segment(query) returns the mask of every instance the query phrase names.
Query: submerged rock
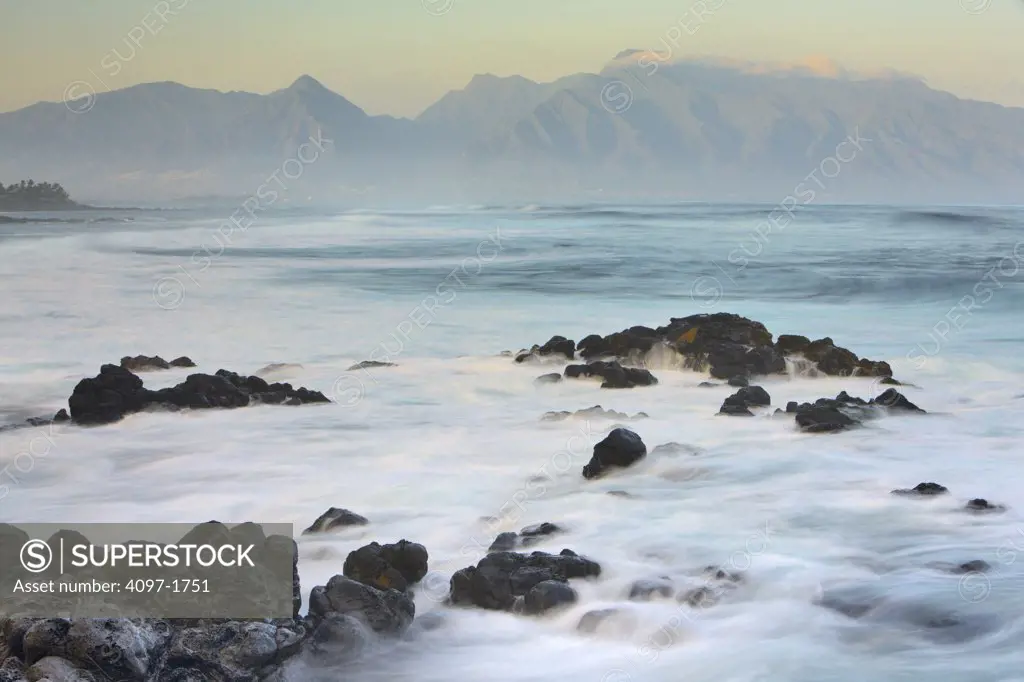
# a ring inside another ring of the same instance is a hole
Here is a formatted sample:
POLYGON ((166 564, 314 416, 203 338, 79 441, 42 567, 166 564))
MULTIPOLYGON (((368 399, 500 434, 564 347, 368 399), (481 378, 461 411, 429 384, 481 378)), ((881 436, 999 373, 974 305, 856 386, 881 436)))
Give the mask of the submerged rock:
POLYGON ((458 571, 451 578, 450 603, 457 606, 472 606, 492 610, 511 611, 519 604, 530 613, 538 613, 575 599, 566 591, 546 584, 552 582, 565 584, 572 579, 600 576, 601 566, 564 548, 558 556, 537 551, 529 555, 507 552, 489 554, 476 565, 458 571), (528 594, 539 586, 543 586, 534 593, 529 606, 524 603, 528 594))
POLYGON ((520 547, 527 548, 540 543, 553 536, 565 533, 565 529, 553 523, 544 522, 523 528, 518 532, 504 532, 498 535, 489 548, 487 552, 502 552, 511 551, 520 547))
POLYGON ((567 360, 572 360, 575 356, 576 345, 574 341, 561 336, 555 336, 542 345, 534 345, 529 351, 523 351, 516 355, 515 362, 520 363, 538 359, 543 357, 556 356, 560 356, 567 360))
POLYGON ((303 531, 303 535, 318 533, 325 533, 335 529, 343 527, 368 525, 369 520, 362 516, 346 509, 337 508, 331 507, 313 522, 313 524, 303 531))
POLYGON ((999 504, 991 504, 988 500, 981 498, 976 498, 969 501, 964 507, 965 511, 979 514, 990 513, 1001 513, 1006 511, 1006 506, 999 504))
POLYGON ((81 380, 75 387, 69 401, 70 415, 73 421, 82 425, 96 425, 113 423, 130 414, 153 408, 174 409, 188 408, 196 409, 244 407, 254 404, 285 404, 292 405, 332 402, 321 393, 304 388, 294 389, 291 384, 267 383, 264 379, 254 376, 245 377, 226 370, 219 370, 215 375, 193 374, 174 387, 152 391, 144 388, 142 380, 130 371, 114 365, 104 365, 96 377, 81 380))
POLYGON ((354 371, 362 369, 393 367, 398 366, 395 363, 370 360, 366 360, 355 364, 349 367, 347 371, 354 371))
POLYGON ((897 489, 890 492, 894 495, 917 497, 930 497, 947 494, 949 491, 945 486, 932 482, 923 482, 910 489, 897 489))
POLYGON ((863 420, 872 418, 884 413, 895 412, 924 414, 926 412, 915 405, 894 389, 889 389, 870 401, 850 396, 844 391, 832 399, 823 397, 812 404, 789 402, 786 412, 796 414, 796 421, 801 430, 811 433, 819 433, 841 431, 861 424, 863 420))
POLYGON ((583 469, 583 476, 587 479, 593 479, 601 477, 611 469, 628 467, 645 457, 647 452, 646 447, 639 435, 627 429, 616 428, 607 437, 595 446, 591 460, 583 469))
POLYGON ((674 594, 674 588, 670 580, 664 578, 662 579, 652 580, 648 579, 635 581, 630 587, 628 598, 631 601, 651 601, 656 598, 670 599, 674 594))
POLYGON ((647 386, 656 385, 658 381, 651 372, 645 369, 624 367, 617 362, 605 362, 600 361, 582 365, 569 365, 564 372, 564 377, 575 379, 596 377, 602 379, 601 388, 610 389, 625 389, 640 386, 647 386))
POLYGON ((558 373, 549 373, 538 377, 534 380, 534 384, 539 385, 552 384, 561 382, 563 379, 562 375, 558 373))
POLYGON ((649 416, 643 413, 638 413, 631 417, 624 413, 618 412, 614 410, 606 410, 599 405, 596 405, 592 407, 571 412, 565 411, 545 413, 542 418, 543 421, 561 421, 572 418, 585 419, 635 420, 643 419, 649 416))

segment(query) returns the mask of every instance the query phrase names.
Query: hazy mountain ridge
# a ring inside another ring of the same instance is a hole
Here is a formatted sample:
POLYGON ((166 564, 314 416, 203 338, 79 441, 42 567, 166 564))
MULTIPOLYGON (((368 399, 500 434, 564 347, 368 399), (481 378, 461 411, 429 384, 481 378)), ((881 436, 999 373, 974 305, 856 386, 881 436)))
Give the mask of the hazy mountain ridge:
POLYGON ((146 84, 98 95, 91 110, 76 114, 62 103, 42 103, 0 116, 0 178, 43 176, 58 179, 78 196, 218 194, 250 192, 313 136, 329 140, 331 149, 301 177, 302 191, 318 200, 334 200, 349 188, 381 198, 422 195, 438 202, 588 192, 655 194, 685 198, 761 198, 789 191, 850 136, 866 140, 854 160, 844 164, 825 192, 840 198, 914 199, 928 193, 959 200, 1018 201, 1024 175, 1024 110, 960 99, 901 74, 857 78, 825 63, 809 68, 763 68, 709 61, 657 62, 627 50, 598 74, 573 74, 548 84, 519 77, 476 76, 464 89, 448 93, 414 120, 371 115, 308 76, 268 95, 195 89, 172 83, 146 84))

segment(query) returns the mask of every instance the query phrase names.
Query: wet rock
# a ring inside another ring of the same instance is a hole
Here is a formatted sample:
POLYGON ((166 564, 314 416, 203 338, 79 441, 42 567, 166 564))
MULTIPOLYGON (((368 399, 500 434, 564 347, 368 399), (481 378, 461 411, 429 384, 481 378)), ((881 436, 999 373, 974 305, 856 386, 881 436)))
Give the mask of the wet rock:
POLYGON ((565 529, 553 523, 547 522, 528 526, 520 530, 519 535, 522 541, 523 547, 529 547, 543 541, 544 539, 555 535, 564 533, 565 529))
POLYGON ((562 381, 563 379, 562 375, 558 373, 549 373, 538 377, 533 381, 537 385, 554 384, 562 381))
POLYGON ((590 611, 583 615, 577 626, 577 631, 588 634, 594 634, 599 630, 604 623, 622 613, 621 609, 611 608, 590 611))
POLYGON ((398 365, 394 363, 380 361, 368 360, 366 361, 362 361, 351 366, 346 371, 353 371, 365 369, 393 367, 398 365))
POLYGON ((303 535, 319 533, 325 533, 338 528, 367 525, 370 521, 362 516, 346 509, 337 508, 331 507, 313 522, 313 524, 303 531, 303 535))
POLYGON ((517 533, 509 531, 500 533, 488 548, 488 552, 507 552, 516 549, 519 545, 519 537, 517 533))
POLYGON ((796 421, 801 430, 810 433, 817 433, 836 432, 856 426, 860 423, 838 409, 829 407, 810 406, 804 409, 798 409, 796 413, 796 421))
POLYGON ((910 489, 897 489, 890 492, 894 495, 917 497, 930 497, 947 494, 949 491, 945 486, 932 482, 923 482, 910 489))
POLYGON ((720 414, 735 416, 753 416, 748 408, 752 406, 766 406, 770 405, 771 400, 769 395, 766 390, 759 386, 748 386, 741 389, 734 394, 725 399, 720 409, 720 414))
POLYGON ((969 501, 964 507, 965 511, 978 514, 995 513, 1001 513, 1006 511, 1006 506, 999 504, 993 504, 983 498, 976 498, 969 501))
POLYGON ((624 413, 618 412, 614 410, 607 410, 598 405, 588 408, 579 410, 573 413, 567 411, 553 412, 546 413, 542 418, 543 421, 561 421, 572 418, 583 419, 637 420, 649 417, 643 413, 638 413, 631 417, 624 413))
POLYGON ((657 580, 637 580, 630 587, 628 598, 631 601, 651 601, 656 598, 663 598, 668 599, 672 597, 675 592, 670 580, 665 579, 657 580))
POLYGON ((319 620, 333 613, 353 616, 377 633, 397 634, 406 630, 415 616, 415 605, 410 595, 394 589, 380 589, 351 579, 344 576, 336 575, 328 581, 327 585, 314 587, 310 596, 310 614, 319 620))
POLYGON ((576 591, 566 583, 555 580, 545 580, 533 586, 524 596, 524 612, 531 615, 537 615, 559 607, 575 603, 579 599, 576 591))
POLYGON ((47 657, 63 658, 80 668, 97 672, 107 679, 147 679, 157 667, 160 657, 167 647, 171 637, 171 628, 167 621, 145 621, 122 619, 52 619, 38 622, 26 631, 23 638, 24 663, 29 667, 47 657))
POLYGON ((374 542, 353 551, 346 558, 343 569, 344 576, 379 589, 394 589, 404 593, 409 585, 419 581, 428 573, 428 554, 426 548, 422 545, 404 540, 397 543, 384 545, 374 542))
POLYGON ((871 401, 872 404, 886 408, 890 410, 917 413, 925 413, 925 411, 911 402, 903 395, 895 389, 888 389, 871 401))
POLYGON ((721 385, 717 383, 704 381, 699 384, 698 383, 698 387, 702 388, 706 388, 717 387, 721 385))
POLYGON ((589 379, 597 377, 602 380, 601 388, 612 389, 626 389, 635 387, 656 385, 658 381, 651 372, 645 369, 624 367, 616 361, 596 361, 585 365, 569 365, 564 372, 565 378, 578 379, 582 378, 589 379))
POLYGON ((583 476, 587 479, 595 479, 605 474, 611 469, 628 467, 645 457, 647 450, 639 435, 629 430, 619 428, 614 430, 603 440, 595 446, 591 460, 583 469, 583 476))
POLYGON ((179 629, 175 634, 167 651, 164 672, 172 674, 159 678, 181 680, 191 678, 179 676, 181 671, 194 671, 196 680, 209 679, 203 674, 213 674, 212 679, 238 681, 250 679, 263 679, 290 658, 300 652, 307 631, 301 624, 292 622, 282 625, 260 622, 228 622, 179 629))
POLYGON ((306 644, 306 648, 311 652, 318 666, 332 666, 351 662, 359 659, 371 646, 371 633, 358 618, 345 614, 330 612, 318 620, 306 644))
POLYGON ((696 447, 675 442, 669 442, 657 446, 650 452, 651 456, 660 455, 665 456, 684 455, 697 455, 700 451, 696 447))
POLYGON ((127 356, 120 359, 120 367, 133 372, 138 372, 164 370, 172 368, 186 368, 195 367, 196 365, 190 358, 183 356, 175 359, 169 362, 158 356, 151 357, 142 355, 133 357, 127 356))
POLYGON ((959 564, 944 562, 936 562, 930 565, 932 568, 957 575, 963 575, 975 573, 988 573, 992 568, 990 564, 983 560, 978 559, 959 564))
POLYGON ((742 375, 738 375, 728 379, 728 385, 734 387, 746 387, 750 385, 749 380, 746 376, 742 375))
MULTIPOLYGON (((566 583, 572 579, 599 576, 601 570, 599 564, 565 549, 558 556, 535 551, 529 555, 510 552, 490 553, 476 565, 457 571, 451 578, 450 603, 459 606, 476 606, 484 609, 510 611, 520 602, 524 609, 529 609, 523 598, 537 586, 548 581, 566 583)), ((545 604, 550 597, 537 594, 534 599, 545 604)), ((541 592, 546 595, 548 587, 541 592)))
POLYGON ((623 498, 628 499, 634 499, 637 497, 627 491, 621 490, 611 490, 606 493, 611 496, 623 498))
POLYGON ((141 379, 126 369, 112 365, 104 365, 96 377, 81 380, 75 387, 69 400, 70 416, 76 423, 84 425, 98 425, 116 422, 126 415, 153 408, 172 409, 237 408, 259 403, 272 404, 302 404, 331 402, 322 393, 304 388, 295 389, 289 384, 269 383, 256 376, 245 377, 225 370, 219 370, 215 375, 193 374, 174 387, 154 391, 145 389, 141 379))
POLYGON ((838 376, 866 375, 883 377, 891 375, 891 368, 885 363, 859 358, 849 350, 836 346, 830 337, 814 341, 802 336, 781 335, 777 343, 763 324, 734 314, 718 313, 674 318, 666 325, 655 329, 643 326, 637 326, 605 336, 591 334, 579 342, 576 353, 585 360, 614 360, 641 365, 650 353, 660 348, 670 349, 682 356, 685 367, 701 372, 708 371, 715 378, 725 380, 740 376, 744 377, 786 373, 785 356, 802 356, 817 364, 822 373, 838 376))
POLYGON ((564 337, 560 336, 554 336, 549 341, 542 345, 534 345, 530 350, 522 351, 515 356, 515 363, 534 362, 540 360, 541 358, 555 356, 569 360, 574 359, 575 355, 576 346, 575 342, 564 337))

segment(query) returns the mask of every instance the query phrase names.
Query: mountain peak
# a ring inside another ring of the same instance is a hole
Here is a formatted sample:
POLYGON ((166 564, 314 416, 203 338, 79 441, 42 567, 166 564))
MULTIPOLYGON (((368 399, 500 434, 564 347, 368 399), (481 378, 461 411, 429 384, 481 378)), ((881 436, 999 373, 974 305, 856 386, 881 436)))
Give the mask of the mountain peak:
POLYGON ((303 75, 298 78, 289 86, 289 90, 312 92, 313 91, 323 91, 328 90, 324 85, 314 78, 308 75, 303 75))

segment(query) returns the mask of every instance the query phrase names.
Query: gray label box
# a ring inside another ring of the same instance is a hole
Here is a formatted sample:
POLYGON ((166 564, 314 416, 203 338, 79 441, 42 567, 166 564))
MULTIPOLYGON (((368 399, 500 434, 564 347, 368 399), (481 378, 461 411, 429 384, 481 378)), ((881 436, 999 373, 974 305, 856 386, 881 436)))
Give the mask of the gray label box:
POLYGON ((292 618, 298 593, 295 571, 297 557, 292 524, 265 524, 249 523, 230 525, 213 522, 198 524, 0 524, 0 616, 36 618, 114 618, 245 619, 292 618))

